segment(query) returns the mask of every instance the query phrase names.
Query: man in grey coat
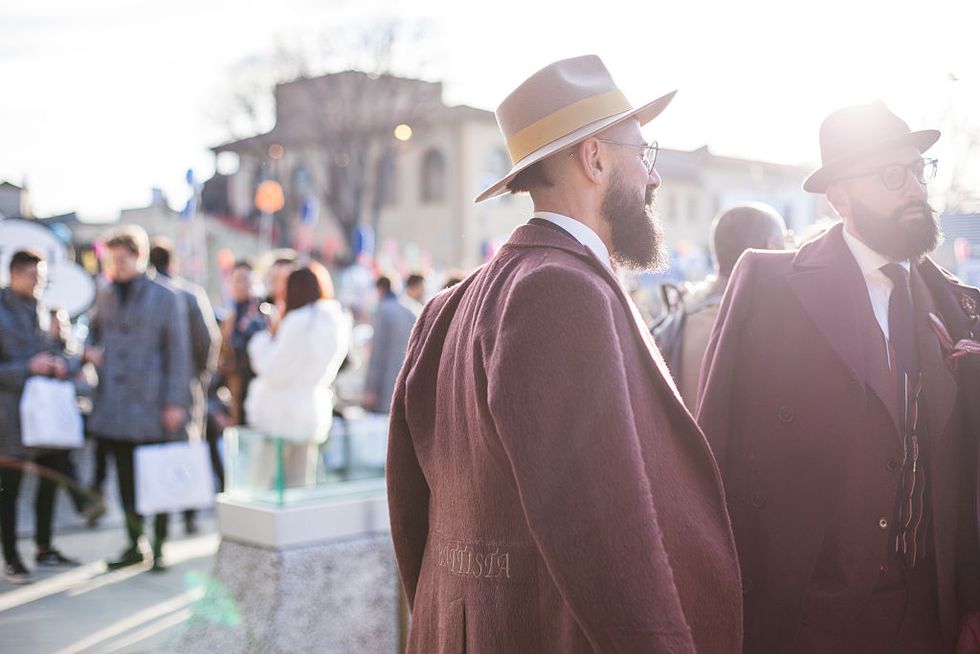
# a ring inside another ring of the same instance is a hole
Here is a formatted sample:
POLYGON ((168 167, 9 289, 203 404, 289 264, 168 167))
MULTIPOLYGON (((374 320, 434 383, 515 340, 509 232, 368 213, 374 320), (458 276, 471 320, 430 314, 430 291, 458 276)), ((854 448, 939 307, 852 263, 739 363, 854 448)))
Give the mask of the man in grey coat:
MULTIPOLYGON (((156 279, 169 286, 182 296, 186 305, 194 376, 190 382, 193 401, 187 430, 190 439, 203 440, 206 411, 206 399, 212 376, 216 369, 221 336, 212 306, 203 288, 177 275, 178 261, 173 242, 168 237, 155 237, 152 241, 148 260, 156 273, 156 279)), ((196 512, 188 509, 184 513, 185 531, 189 534, 197 533, 196 512)))
MULTIPOLYGON (((38 295, 44 283, 45 263, 40 253, 24 250, 14 253, 10 261, 10 285, 0 291, 0 455, 4 460, 0 462, 0 527, 5 565, 4 578, 11 583, 27 583, 32 579, 16 548, 17 498, 22 478, 22 462, 30 460, 43 469, 66 475, 69 471, 68 451, 27 448, 21 442, 20 405, 23 389, 32 376, 66 379, 79 368, 78 358, 67 356, 60 344, 54 341, 42 326, 38 295)), ((48 475, 41 475, 37 489, 35 539, 37 546, 36 562, 47 567, 75 564, 51 546, 51 531, 57 483, 48 475)))
POLYGON ((388 413, 397 376, 404 360, 411 331, 421 311, 425 290, 425 280, 421 275, 413 274, 406 279, 404 297, 400 298, 393 293, 390 278, 381 275, 375 283, 380 297, 373 323, 374 331, 368 368, 364 386, 363 405, 366 410, 388 413))
MULTIPOLYGON (((143 531, 143 518, 136 513, 134 451, 137 445, 187 439, 187 424, 192 403, 191 380, 193 376, 186 305, 183 298, 170 287, 147 276, 148 237, 141 227, 130 225, 119 229, 106 240, 113 282, 100 290, 91 324, 90 343, 85 355, 96 364, 99 372, 99 383, 87 429, 104 441, 115 458, 120 493, 131 544, 119 559, 109 564, 112 569, 140 563, 145 559, 138 544, 143 531)), ((153 547, 153 570, 163 570, 162 547, 167 534, 168 515, 159 513, 156 517, 153 547)))

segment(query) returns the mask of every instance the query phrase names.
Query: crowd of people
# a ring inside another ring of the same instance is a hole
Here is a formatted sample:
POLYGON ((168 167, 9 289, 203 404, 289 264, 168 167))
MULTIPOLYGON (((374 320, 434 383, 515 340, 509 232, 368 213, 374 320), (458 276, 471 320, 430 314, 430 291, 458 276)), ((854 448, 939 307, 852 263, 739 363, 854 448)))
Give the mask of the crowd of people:
MULTIPOLYGON (((251 262, 236 261, 227 278, 227 305, 215 309, 202 288, 181 277, 174 243, 163 236, 151 240, 141 227, 127 224, 104 236, 103 272, 94 304, 86 315, 88 330, 83 343, 77 343, 64 312, 49 311, 41 300, 47 266, 42 253, 25 248, 10 258, 10 284, 0 291, 0 520, 6 581, 28 583, 34 577, 17 550, 17 501, 24 472, 39 475, 35 521, 36 565, 70 567, 79 563, 51 545, 57 487, 66 487, 76 508, 93 527, 105 511, 104 495, 110 466, 114 466, 129 545, 118 557, 107 562, 109 570, 150 562, 152 571, 165 570, 164 545, 168 537, 170 514, 155 514, 148 553, 143 545, 144 517, 137 510, 138 467, 135 454, 140 446, 186 441, 207 441, 217 490, 225 485, 221 438, 228 426, 245 425, 270 439, 250 462, 249 484, 271 487, 277 464, 271 438, 283 439, 286 483, 291 486, 313 485, 320 454, 337 408, 332 386, 351 355, 353 316, 337 301, 331 276, 326 267, 285 250, 267 268, 263 287, 251 262), (34 376, 74 382, 90 408, 84 417, 84 435, 94 442, 91 480, 79 480, 72 449, 24 446, 20 423, 22 393, 34 376)), ((425 296, 425 278, 414 273, 405 280, 404 297, 394 296, 390 277, 379 277, 374 340, 362 397, 352 399, 370 411, 386 412, 411 329, 425 296)), ((183 511, 184 531, 197 533, 196 510, 183 511)))

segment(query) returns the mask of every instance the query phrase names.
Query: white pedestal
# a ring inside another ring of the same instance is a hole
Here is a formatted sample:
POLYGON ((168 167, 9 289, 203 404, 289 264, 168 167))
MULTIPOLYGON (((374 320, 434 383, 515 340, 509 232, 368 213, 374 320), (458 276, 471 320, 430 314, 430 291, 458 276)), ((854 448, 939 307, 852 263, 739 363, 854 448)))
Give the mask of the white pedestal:
POLYGON ((174 645, 173 651, 192 653, 319 652, 398 652, 398 580, 388 526, 387 507, 382 479, 376 491, 277 508, 219 496, 217 514, 222 541, 215 559, 212 583, 186 630, 174 645))

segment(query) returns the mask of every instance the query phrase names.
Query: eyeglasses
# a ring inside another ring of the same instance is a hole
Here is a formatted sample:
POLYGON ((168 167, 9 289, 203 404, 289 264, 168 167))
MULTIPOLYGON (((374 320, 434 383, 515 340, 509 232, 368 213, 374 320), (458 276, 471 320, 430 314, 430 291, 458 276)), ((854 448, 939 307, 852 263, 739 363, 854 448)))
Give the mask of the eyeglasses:
POLYGON ((938 160, 933 158, 922 158, 906 164, 894 163, 882 167, 876 170, 845 176, 838 179, 850 179, 878 175, 884 187, 889 190, 895 191, 900 189, 905 185, 909 171, 920 184, 928 184, 935 179, 938 166, 938 160))
POLYGON ((637 148, 642 150, 641 160, 646 168, 648 174, 652 173, 657 158, 658 150, 658 143, 655 141, 649 144, 637 144, 620 142, 606 139, 596 139, 602 142, 621 146, 637 148))

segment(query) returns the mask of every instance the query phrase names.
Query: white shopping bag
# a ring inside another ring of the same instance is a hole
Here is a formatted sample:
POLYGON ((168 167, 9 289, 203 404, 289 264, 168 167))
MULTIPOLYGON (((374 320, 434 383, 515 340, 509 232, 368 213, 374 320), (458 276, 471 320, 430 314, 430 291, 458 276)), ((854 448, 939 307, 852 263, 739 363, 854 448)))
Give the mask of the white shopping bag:
POLYGON ((207 443, 200 441, 183 441, 156 445, 143 445, 135 448, 135 462, 136 509, 139 514, 144 515, 207 508, 213 505, 215 493, 214 482, 207 443))
POLYGON ((23 445, 31 447, 60 448, 81 448, 84 444, 82 418, 76 402, 74 383, 45 377, 33 376, 28 379, 24 387, 20 402, 21 438, 23 445))

